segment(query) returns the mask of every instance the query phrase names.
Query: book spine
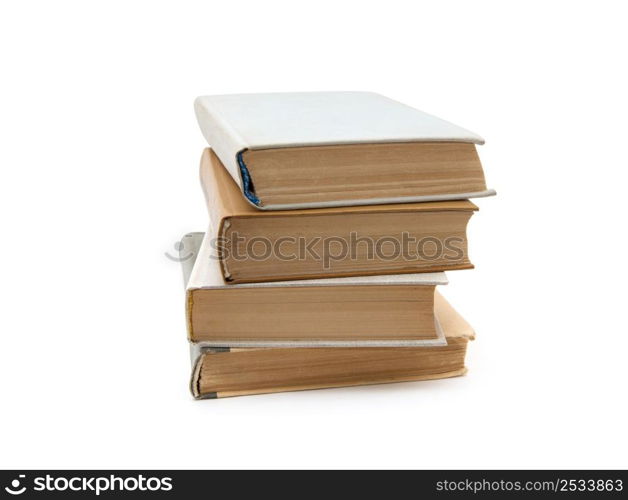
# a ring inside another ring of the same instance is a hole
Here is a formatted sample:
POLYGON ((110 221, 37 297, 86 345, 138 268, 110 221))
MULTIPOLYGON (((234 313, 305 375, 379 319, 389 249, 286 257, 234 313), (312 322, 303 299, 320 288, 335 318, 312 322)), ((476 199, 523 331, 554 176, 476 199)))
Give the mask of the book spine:
POLYGON ((210 109, 207 103, 200 99, 196 99, 194 105, 196 116, 201 128, 202 133, 209 144, 223 163, 233 178, 242 190, 244 185, 238 158, 238 154, 248 148, 248 144, 240 136, 227 122, 216 109, 210 109))
POLYGON ((177 244, 179 252, 179 259, 182 269, 184 290, 186 288, 189 281, 204 234, 201 232, 192 232, 184 235, 177 244))
POLYGON ((211 163, 211 150, 205 149, 202 154, 199 174, 201 186, 212 226, 217 227, 220 225, 222 219, 225 215, 225 200, 221 189, 215 175, 214 169, 209 166, 211 163))

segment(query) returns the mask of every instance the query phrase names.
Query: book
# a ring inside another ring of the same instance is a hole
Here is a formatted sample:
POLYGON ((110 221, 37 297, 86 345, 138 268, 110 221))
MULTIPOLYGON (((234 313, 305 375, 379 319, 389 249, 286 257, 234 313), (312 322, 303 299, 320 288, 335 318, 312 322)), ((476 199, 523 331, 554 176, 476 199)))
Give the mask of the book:
MULTIPOLYGON (((476 337, 471 327, 437 291, 433 310, 445 341, 438 345, 415 347, 291 347, 233 348, 210 342, 190 342, 192 369, 189 388, 196 399, 209 399, 243 395, 360 385, 437 379, 463 375, 466 371, 464 361, 468 341, 476 337)), ((203 233, 189 233, 182 238, 179 253, 183 274, 184 285, 188 286, 204 237, 203 233)))
POLYGON ((467 200, 329 208, 270 211, 259 211, 246 202, 239 188, 215 153, 208 148, 202 154, 200 172, 201 181, 213 227, 216 228, 216 252, 223 278, 230 283, 367 275, 429 272, 473 268, 468 256, 466 226, 477 207, 467 200))
POLYGON ((463 375, 466 371, 464 363, 468 341, 474 339, 473 329, 438 292, 436 298, 436 313, 448 343, 441 346, 406 347, 392 348, 388 347, 370 348, 366 347, 348 348, 267 348, 250 349, 221 347, 205 348, 193 361, 190 389, 196 399, 210 399, 244 395, 374 384, 439 379, 463 375))
POLYGON ((195 232, 181 238, 180 261, 195 259, 186 289, 186 308, 188 339, 200 345, 219 345, 225 347, 383 347, 442 345, 446 342, 434 314, 434 299, 436 286, 447 284, 445 273, 406 274, 383 276, 370 276, 240 284, 226 284, 220 272, 218 261, 212 255, 212 233, 210 229, 201 240, 195 232))
POLYGON ((463 128, 380 95, 367 92, 305 92, 299 93, 243 94, 198 97, 195 101, 195 111, 203 135, 239 186, 247 201, 258 210, 275 210, 451 200, 488 196, 496 193, 487 188, 476 146, 484 142, 480 136, 463 128))

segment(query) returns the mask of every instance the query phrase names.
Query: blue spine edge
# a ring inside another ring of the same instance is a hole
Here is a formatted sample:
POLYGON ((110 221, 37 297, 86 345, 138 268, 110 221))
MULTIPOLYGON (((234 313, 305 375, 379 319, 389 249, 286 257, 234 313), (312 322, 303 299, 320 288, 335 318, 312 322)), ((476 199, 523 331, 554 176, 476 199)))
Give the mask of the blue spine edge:
POLYGON ((246 165, 243 159, 243 152, 246 150, 243 150, 237 153, 237 161, 239 166, 242 179, 243 183, 243 191, 246 198, 259 207, 261 203, 258 197, 255 195, 252 181, 246 165))

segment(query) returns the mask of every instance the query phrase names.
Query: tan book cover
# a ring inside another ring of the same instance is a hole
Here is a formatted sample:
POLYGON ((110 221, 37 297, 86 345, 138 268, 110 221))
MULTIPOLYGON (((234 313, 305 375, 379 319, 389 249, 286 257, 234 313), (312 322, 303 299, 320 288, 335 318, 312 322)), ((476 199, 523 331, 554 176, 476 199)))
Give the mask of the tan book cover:
POLYGON ((254 208, 244 199, 238 187, 213 151, 207 148, 201 156, 200 177, 215 235, 215 248, 223 276, 228 283, 305 279, 331 277, 430 272, 473 268, 469 259, 466 229, 469 219, 478 208, 468 200, 274 211, 261 211, 254 208))

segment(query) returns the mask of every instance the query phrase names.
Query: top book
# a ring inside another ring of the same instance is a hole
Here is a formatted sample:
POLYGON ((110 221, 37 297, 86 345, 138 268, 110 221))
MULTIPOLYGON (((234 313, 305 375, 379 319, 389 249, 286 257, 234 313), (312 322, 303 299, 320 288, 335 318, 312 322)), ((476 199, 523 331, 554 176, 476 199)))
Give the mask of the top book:
POLYGON ((464 199, 492 195, 496 192, 487 189, 481 164, 475 146, 484 142, 481 137, 465 129, 375 93, 363 92, 305 92, 206 96, 195 99, 195 111, 202 133, 252 205, 261 210, 278 210, 464 199))

